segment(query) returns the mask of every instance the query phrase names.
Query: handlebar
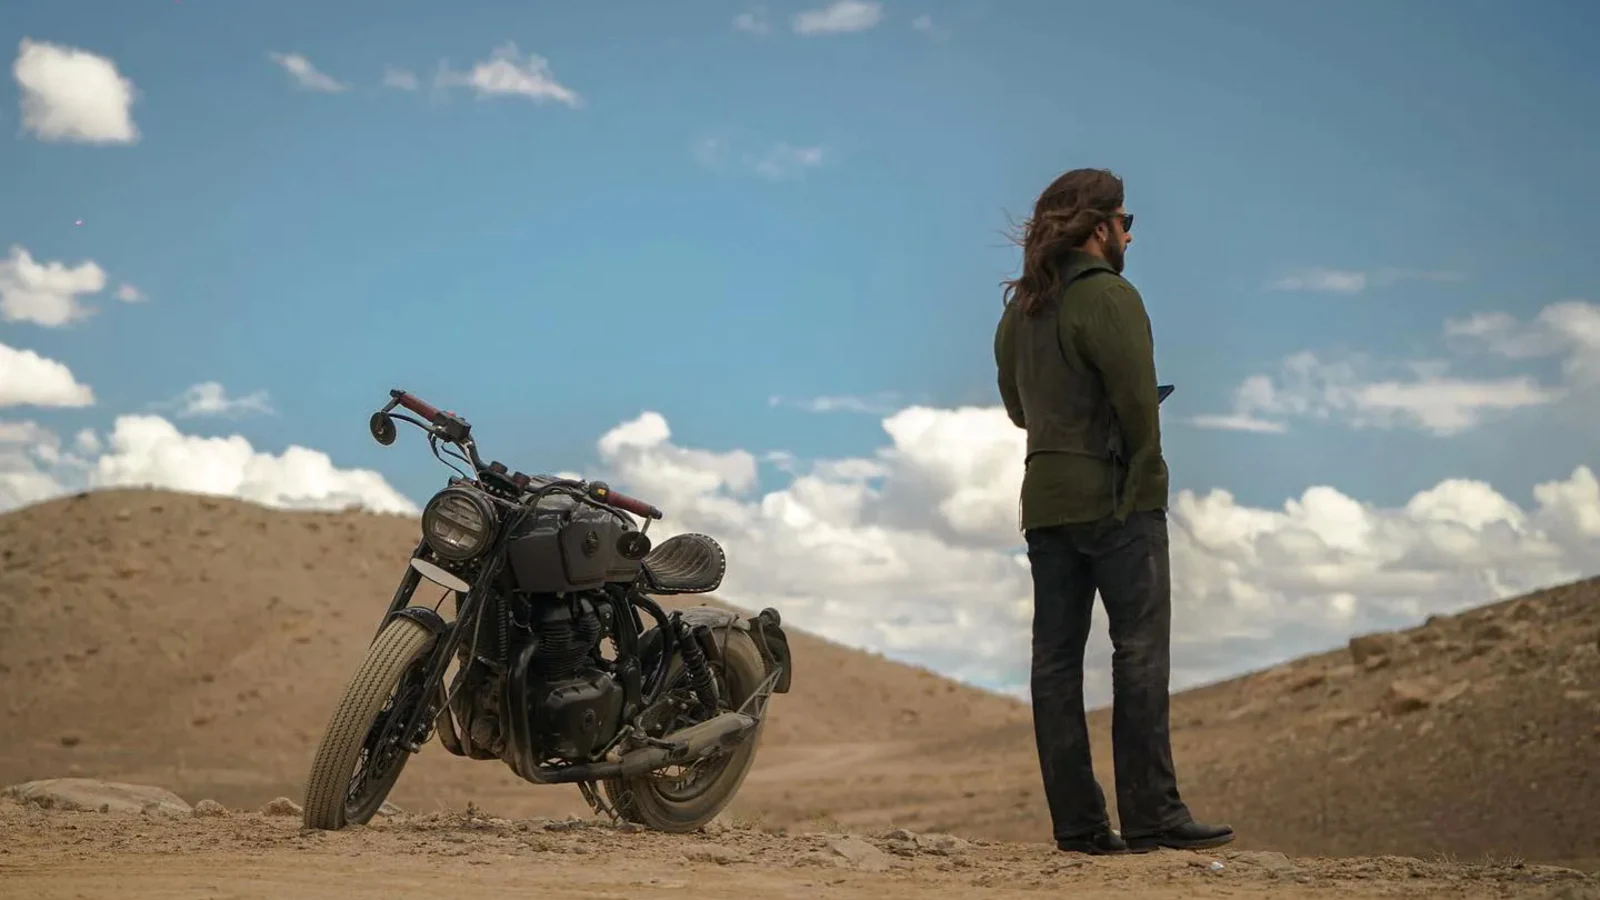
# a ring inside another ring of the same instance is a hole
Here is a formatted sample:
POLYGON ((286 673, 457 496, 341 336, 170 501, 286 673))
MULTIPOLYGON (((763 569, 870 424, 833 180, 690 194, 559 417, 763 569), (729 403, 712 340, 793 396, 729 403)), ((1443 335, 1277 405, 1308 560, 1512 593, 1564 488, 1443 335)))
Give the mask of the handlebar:
POLYGON ((439 410, 419 398, 398 389, 392 389, 390 393, 392 398, 400 405, 431 422, 437 419, 440 414, 439 410))
POLYGON ((661 520, 663 516, 662 511, 650 504, 613 490, 605 482, 595 481, 589 483, 588 490, 592 499, 649 519, 661 520))
MULTIPOLYGON (((465 451, 479 478, 495 476, 519 487, 526 487, 527 479, 519 473, 517 478, 507 478, 504 466, 497 463, 484 464, 471 437, 471 425, 455 414, 441 411, 420 398, 399 389, 390 389, 391 402, 374 417, 374 436, 384 443, 392 443, 394 436, 392 423, 388 425, 387 436, 378 436, 378 422, 388 419, 388 413, 398 404, 429 422, 427 429, 431 434, 458 445, 465 451)), ((648 503, 613 490, 604 481, 592 481, 585 486, 589 499, 649 519, 660 520, 665 516, 660 509, 648 503)), ((583 482, 574 482, 575 487, 583 482)))

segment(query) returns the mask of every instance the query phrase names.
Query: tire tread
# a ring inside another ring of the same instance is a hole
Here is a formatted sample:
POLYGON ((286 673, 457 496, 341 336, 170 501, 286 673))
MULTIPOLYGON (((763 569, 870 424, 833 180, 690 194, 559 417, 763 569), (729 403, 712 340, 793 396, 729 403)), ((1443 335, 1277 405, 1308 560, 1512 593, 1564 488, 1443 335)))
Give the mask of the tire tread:
POLYGON ((355 764, 369 730, 405 671, 434 639, 434 635, 421 625, 407 618, 395 617, 385 626, 370 646, 332 715, 315 755, 307 782, 302 823, 308 828, 337 830, 346 826, 344 802, 355 764))

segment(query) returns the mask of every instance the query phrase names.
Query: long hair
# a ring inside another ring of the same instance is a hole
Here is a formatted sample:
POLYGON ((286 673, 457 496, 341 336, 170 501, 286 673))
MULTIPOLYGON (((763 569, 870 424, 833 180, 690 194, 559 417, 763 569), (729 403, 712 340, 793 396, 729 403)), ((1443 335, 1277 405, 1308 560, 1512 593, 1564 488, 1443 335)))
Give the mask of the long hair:
POLYGON ((1124 201, 1124 185, 1120 177, 1105 169, 1075 169, 1062 174, 1043 191, 1036 201, 1032 215, 1012 239, 1023 248, 1022 271, 1019 278, 1003 281, 1005 303, 1017 302, 1020 312, 1033 315, 1045 299, 1060 291, 1060 265, 1068 252, 1084 244, 1098 225, 1107 220, 1124 201))

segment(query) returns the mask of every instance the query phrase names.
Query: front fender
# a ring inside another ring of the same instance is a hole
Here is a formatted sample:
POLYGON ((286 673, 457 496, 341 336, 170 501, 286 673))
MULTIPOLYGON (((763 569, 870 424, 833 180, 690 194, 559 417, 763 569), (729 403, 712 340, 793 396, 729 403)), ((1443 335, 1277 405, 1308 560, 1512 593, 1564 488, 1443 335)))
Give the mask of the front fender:
POLYGON ((441 637, 448 631, 448 626, 441 616, 430 607, 408 606, 395 611, 388 618, 407 618, 424 627, 437 638, 441 637))

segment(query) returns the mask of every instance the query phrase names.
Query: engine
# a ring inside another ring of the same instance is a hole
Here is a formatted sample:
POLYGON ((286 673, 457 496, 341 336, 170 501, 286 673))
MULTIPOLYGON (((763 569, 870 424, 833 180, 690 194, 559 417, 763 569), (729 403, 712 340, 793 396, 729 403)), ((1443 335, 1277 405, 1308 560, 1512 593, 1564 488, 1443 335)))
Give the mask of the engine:
POLYGON ((537 598, 530 607, 529 626, 539 645, 526 671, 529 729, 543 757, 579 761, 605 748, 621 727, 625 692, 612 673, 601 667, 596 651, 605 632, 594 605, 581 595, 570 595, 565 599, 537 598))

